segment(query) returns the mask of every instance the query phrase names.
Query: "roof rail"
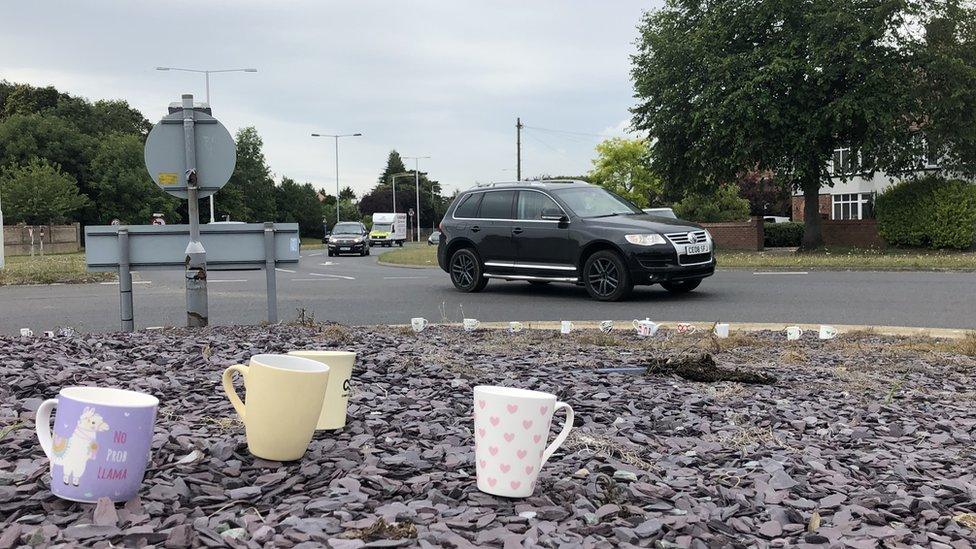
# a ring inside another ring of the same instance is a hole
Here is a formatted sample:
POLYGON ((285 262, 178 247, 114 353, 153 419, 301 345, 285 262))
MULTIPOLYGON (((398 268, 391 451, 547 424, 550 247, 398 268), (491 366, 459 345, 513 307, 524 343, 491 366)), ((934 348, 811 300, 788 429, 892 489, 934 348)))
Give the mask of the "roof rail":
POLYGON ((511 181, 476 183, 475 188, 494 187, 507 186, 522 185, 526 185, 530 186, 535 185, 560 184, 569 184, 586 183, 583 181, 577 180, 560 179, 562 180, 533 180, 511 181))

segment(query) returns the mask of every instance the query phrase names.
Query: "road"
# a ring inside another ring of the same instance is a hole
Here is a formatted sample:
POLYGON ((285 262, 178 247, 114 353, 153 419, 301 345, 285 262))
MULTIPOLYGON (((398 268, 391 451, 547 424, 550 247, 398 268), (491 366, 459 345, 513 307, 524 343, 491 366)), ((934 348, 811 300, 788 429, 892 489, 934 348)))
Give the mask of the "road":
MULTIPOLYGON (((589 299, 583 288, 556 284, 539 288, 523 282, 492 281, 481 294, 463 294, 455 291, 446 274, 438 269, 413 269, 378 265, 375 256, 329 258, 321 251, 304 252, 299 267, 278 271, 279 320, 292 321, 301 307, 319 319, 351 324, 408 323, 411 317, 422 316, 434 323, 472 317, 485 321, 578 319, 587 320, 650 318, 656 320, 862 324, 962 328, 976 328, 976 273, 894 272, 812 272, 805 274, 721 270, 691 294, 673 297, 658 287, 638 287, 629 302, 603 304, 589 299)), ((27 326, 37 333, 63 326, 96 333, 119 329, 118 284, 97 284, 0 287, 0 333, 13 334, 27 326)), ((232 272, 209 272, 210 319, 212 324, 256 324, 266 319, 264 271, 232 272)), ((183 271, 139 272, 134 290, 136 328, 185 325, 183 271)))

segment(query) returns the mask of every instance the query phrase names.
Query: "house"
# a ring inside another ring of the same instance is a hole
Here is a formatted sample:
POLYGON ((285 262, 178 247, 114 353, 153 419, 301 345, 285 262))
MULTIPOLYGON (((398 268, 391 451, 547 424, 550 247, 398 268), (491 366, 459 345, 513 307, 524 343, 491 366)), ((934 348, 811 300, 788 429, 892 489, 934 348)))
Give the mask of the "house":
MULTIPOLYGON (((878 193, 908 177, 939 171, 938 155, 931 152, 918 161, 918 170, 889 174, 880 171, 871 174, 859 171, 858 156, 850 147, 842 147, 834 150, 832 158, 827 167, 833 186, 823 185, 819 197, 819 211, 823 219, 836 220, 861 220, 874 218, 874 201, 878 193)), ((804 219, 804 200, 802 191, 792 193, 792 219, 801 223, 804 219)))

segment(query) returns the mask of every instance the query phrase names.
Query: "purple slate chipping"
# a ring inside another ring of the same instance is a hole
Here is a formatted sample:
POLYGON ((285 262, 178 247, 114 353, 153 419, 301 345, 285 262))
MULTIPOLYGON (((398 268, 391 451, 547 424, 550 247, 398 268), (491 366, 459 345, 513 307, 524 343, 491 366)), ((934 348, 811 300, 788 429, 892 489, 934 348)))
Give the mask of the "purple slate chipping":
MULTIPOLYGON (((975 358, 947 351, 933 354, 914 341, 865 334, 826 342, 807 337, 786 349, 779 334, 760 334, 726 342, 714 356, 719 365, 774 374, 779 383, 766 386, 691 382, 674 377, 595 373, 597 368, 637 366, 666 351, 659 341, 639 340, 623 332, 602 338, 581 329, 566 337, 544 332, 477 332, 430 327, 418 337, 394 328, 354 329, 331 325, 319 328, 285 326, 217 328, 44 338, 0 338, 0 425, 25 424, 7 434, 0 445, 0 548, 29 544, 100 545, 334 547, 549 546, 623 546, 822 545, 875 547, 879 544, 966 547, 976 533, 952 517, 976 512, 976 458, 971 450, 976 431, 976 413, 971 405, 976 369, 975 358), (151 444, 152 458, 137 498, 124 504, 79 504, 54 499, 47 486, 47 463, 33 435, 33 409, 64 385, 106 385, 151 393, 161 400, 151 444), (353 350, 359 353, 346 428, 316 434, 304 459, 295 463, 267 462, 248 455, 242 426, 218 386, 221 369, 253 354, 304 348, 353 350), (535 494, 519 501, 491 496, 475 490, 470 412, 472 387, 484 382, 553 392, 576 409, 575 432, 542 470, 535 494), (814 511, 821 516, 819 527, 808 532, 814 511)), ((675 337, 671 343, 682 348, 692 340, 675 337)))

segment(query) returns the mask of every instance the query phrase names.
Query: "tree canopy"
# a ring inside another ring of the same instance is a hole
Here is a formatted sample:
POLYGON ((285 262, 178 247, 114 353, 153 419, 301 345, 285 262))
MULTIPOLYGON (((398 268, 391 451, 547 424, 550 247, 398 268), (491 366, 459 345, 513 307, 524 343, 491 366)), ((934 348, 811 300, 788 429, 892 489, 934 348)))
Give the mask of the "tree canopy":
POLYGON ((87 204, 89 200, 80 193, 72 176, 64 172, 58 167, 41 158, 34 158, 23 164, 6 167, 0 174, 0 200, 3 204, 5 215, 12 223, 43 224, 59 223, 68 219, 70 215, 87 204))
POLYGON ((646 141, 641 139, 612 138, 604 141, 596 146, 597 157, 592 161, 594 167, 587 176, 590 181, 628 199, 641 207, 647 207, 656 201, 662 190, 659 178, 651 171, 649 153, 646 141))
POLYGON ((830 185, 827 168, 833 150, 846 145, 859 153, 862 170, 899 171, 921 156, 922 143, 913 134, 920 129, 931 134, 930 140, 956 152, 949 156, 973 157, 973 101, 972 16, 960 8, 922 9, 935 3, 907 0, 669 0, 663 8, 644 15, 632 70, 637 101, 631 126, 650 135, 652 167, 663 177, 665 188, 712 190, 749 170, 770 171, 806 196, 804 247, 822 245, 817 199, 822 184, 830 185), (944 75, 940 85, 931 83, 933 75, 944 75), (945 42, 925 41, 939 35, 945 42))

